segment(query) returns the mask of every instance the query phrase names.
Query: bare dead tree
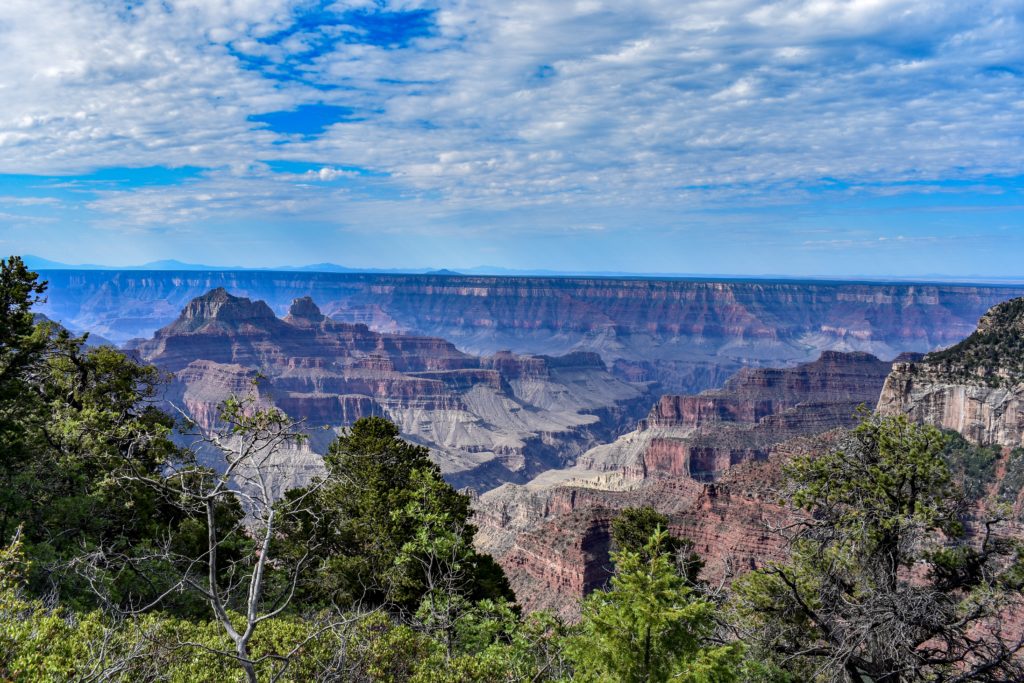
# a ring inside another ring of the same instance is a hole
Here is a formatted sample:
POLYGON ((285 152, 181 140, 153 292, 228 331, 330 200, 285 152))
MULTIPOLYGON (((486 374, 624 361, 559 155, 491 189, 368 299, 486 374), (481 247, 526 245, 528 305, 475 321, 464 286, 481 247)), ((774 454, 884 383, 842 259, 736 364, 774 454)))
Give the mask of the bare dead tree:
POLYGON ((445 529, 443 524, 434 524, 433 532, 426 543, 415 543, 415 547, 407 547, 407 561, 417 563, 423 576, 425 589, 424 598, 417 616, 428 631, 441 637, 448 659, 454 657, 457 640, 456 627, 459 618, 470 605, 463 594, 468 578, 467 564, 471 555, 471 550, 463 541, 463 522, 445 529))
POLYGON ((290 516, 317 513, 305 504, 317 491, 316 484, 285 500, 277 495, 288 465, 281 452, 306 442, 301 422, 292 419, 278 409, 261 407, 254 397, 230 398, 221 404, 217 424, 211 429, 199 429, 186 415, 183 435, 192 440, 185 452, 192 455, 183 462, 168 463, 161 476, 140 472, 126 472, 121 478, 155 488, 161 495, 161 499, 177 508, 185 518, 195 520, 203 526, 205 538, 196 552, 184 552, 174 529, 168 529, 162 541, 148 552, 133 555, 117 554, 103 548, 93 550, 74 561, 79 574, 84 576, 112 613, 122 616, 138 616, 159 606, 173 596, 187 592, 200 596, 208 605, 213 618, 233 644, 229 651, 194 642, 178 641, 171 648, 191 647, 236 660, 250 683, 258 681, 257 669, 266 662, 271 661, 270 680, 278 680, 302 646, 313 638, 345 624, 349 619, 339 617, 319 626, 290 652, 253 657, 250 645, 261 624, 284 613, 290 607, 312 546, 304 555, 286 562, 272 553, 282 522, 290 516), (149 596, 116 600, 108 594, 105 578, 114 573, 129 573, 149 579, 156 588, 149 596), (174 577, 146 575, 155 566, 170 567, 174 577), (269 582, 270 573, 276 574, 273 589, 269 582), (239 544, 247 551, 238 553, 239 544))
MULTIPOLYGON (((260 624, 279 615, 289 607, 307 556, 300 557, 288 571, 288 582, 284 591, 268 603, 266 591, 267 573, 272 564, 271 549, 281 516, 294 513, 316 489, 309 487, 304 495, 279 504, 271 480, 281 463, 276 460, 281 450, 304 441, 301 425, 277 409, 260 408, 250 396, 245 399, 230 398, 222 404, 217 429, 196 433, 200 444, 211 448, 222 458, 221 467, 207 473, 184 469, 173 472, 162 482, 188 512, 203 515, 206 523, 206 546, 200 558, 206 569, 205 574, 186 570, 182 577, 183 584, 205 598, 215 618, 234 645, 233 655, 251 683, 257 682, 256 666, 268 655, 254 661, 250 654, 250 643, 260 624), (253 542, 253 556, 245 559, 249 572, 239 571, 238 562, 232 564, 227 582, 223 582, 220 550, 225 539, 219 529, 218 515, 225 501, 240 503, 245 513, 245 528, 231 528, 227 534, 247 534, 253 542), (237 605, 242 623, 236 623, 229 611, 237 605)), ((277 659, 282 671, 287 665, 295 651, 277 659)), ((190 570, 197 565, 193 562, 187 562, 190 570)))

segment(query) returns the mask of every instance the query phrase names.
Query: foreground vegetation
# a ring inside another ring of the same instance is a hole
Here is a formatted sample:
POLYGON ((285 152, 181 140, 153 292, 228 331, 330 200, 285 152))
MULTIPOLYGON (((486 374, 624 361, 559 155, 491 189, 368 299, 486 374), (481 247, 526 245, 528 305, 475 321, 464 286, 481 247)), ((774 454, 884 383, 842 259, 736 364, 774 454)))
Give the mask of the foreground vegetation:
POLYGON ((1012 388, 1020 383, 1024 375, 1024 298, 1016 298, 999 304, 988 311, 982 319, 977 330, 961 342, 946 349, 927 354, 922 362, 950 380, 971 383, 982 382, 991 387, 1003 387, 1012 388))
POLYGON ((903 420, 869 417, 836 451, 794 461, 788 469, 791 515, 778 531, 789 538, 791 559, 741 576, 728 591, 701 582, 701 561, 686 541, 667 534, 668 520, 650 508, 625 511, 613 524, 614 574, 608 587, 585 598, 578 623, 566 624, 548 613, 521 614, 499 566, 474 550, 469 499, 445 483, 425 448, 404 442, 393 424, 379 418, 360 420, 331 444, 323 478, 280 495, 273 482, 286 463, 281 454, 305 439, 300 423, 246 395, 224 403, 216 425, 201 430, 158 409, 160 374, 109 347, 95 348, 31 314, 46 287, 15 256, 0 264, 0 680, 23 681, 708 681, 1022 681, 1021 623, 1003 623, 1019 606, 1024 575, 1019 544, 1004 535, 999 514, 984 519, 972 499, 982 498, 997 455, 903 420))

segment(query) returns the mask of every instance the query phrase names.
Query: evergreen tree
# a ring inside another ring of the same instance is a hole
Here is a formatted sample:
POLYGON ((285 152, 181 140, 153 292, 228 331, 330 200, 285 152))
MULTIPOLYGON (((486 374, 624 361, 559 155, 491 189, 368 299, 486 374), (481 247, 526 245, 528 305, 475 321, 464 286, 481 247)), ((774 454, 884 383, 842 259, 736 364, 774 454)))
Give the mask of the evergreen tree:
MULTIPOLYGON (((375 417, 359 419, 332 443, 325 459, 329 476, 317 485, 309 513, 296 519, 283 535, 291 553, 302 553, 307 548, 315 548, 311 567, 301 586, 303 600, 311 604, 333 604, 343 606, 389 604, 413 613, 430 589, 430 564, 413 549, 427 550, 431 543, 457 543, 459 578, 457 591, 468 598, 513 598, 503 573, 490 556, 475 553, 471 545, 476 529, 470 522, 469 497, 456 491, 443 480, 439 468, 429 460, 429 449, 401 440, 397 426, 385 419, 375 417), (432 529, 437 535, 424 538, 425 529, 432 529)), ((307 488, 287 492, 285 499, 306 495, 307 488)))
MULTIPOLYGON (((647 555, 646 547, 658 529, 668 529, 669 518, 648 505, 640 508, 626 508, 612 522, 612 551, 626 550, 638 553, 646 560, 650 559, 647 555)), ((678 538, 666 533, 658 535, 662 540, 662 545, 656 549, 658 553, 667 554, 673 559, 679 572, 690 584, 695 584, 704 565, 703 560, 692 550, 692 542, 687 539, 678 538)))
POLYGON ((36 323, 31 308, 41 301, 46 285, 16 257, 0 262, 0 538, 10 538, 15 528, 19 528, 26 555, 31 560, 27 586, 37 594, 56 592, 70 602, 91 601, 93 593, 66 570, 74 558, 98 548, 117 553, 152 540, 181 518, 159 501, 149 487, 121 479, 124 473, 155 473, 163 464, 176 460, 180 452, 170 438, 174 421, 154 406, 161 377, 155 368, 142 365, 111 347, 85 348, 84 340, 47 321, 36 323))
POLYGON ((915 425, 902 417, 868 417, 839 449, 816 458, 796 458, 787 470, 793 484, 791 502, 805 514, 792 525, 792 560, 746 575, 735 588, 742 633, 764 658, 773 658, 801 679, 851 683, 901 683, 905 681, 1024 681, 1023 639, 1003 630, 1002 616, 1021 608, 1019 546, 1000 533, 999 520, 975 520, 981 536, 975 544, 965 524, 968 507, 943 457, 947 438, 934 427, 915 425))
POLYGON ((678 573, 669 554, 663 551, 667 541, 667 532, 658 528, 641 551, 622 550, 614 555, 616 570, 609 590, 595 592, 584 600, 578 632, 569 644, 569 655, 575 665, 575 680, 632 683, 654 683, 671 680, 693 683, 722 683, 738 680, 741 652, 736 644, 718 644, 712 640, 716 628, 714 603, 701 599, 678 573))

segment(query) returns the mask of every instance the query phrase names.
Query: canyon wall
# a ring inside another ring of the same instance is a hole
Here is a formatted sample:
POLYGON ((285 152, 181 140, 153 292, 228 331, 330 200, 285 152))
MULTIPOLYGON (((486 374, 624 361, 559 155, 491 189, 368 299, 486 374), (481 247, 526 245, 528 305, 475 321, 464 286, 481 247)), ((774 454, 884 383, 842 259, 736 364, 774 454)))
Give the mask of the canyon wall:
POLYGON ((527 610, 551 609, 570 619, 578 616, 580 598, 605 585, 611 574, 610 524, 623 509, 650 506, 668 517, 670 534, 691 540, 693 549, 707 562, 700 578, 715 584, 730 580, 744 572, 784 558, 787 552, 782 537, 770 530, 792 521, 791 513, 780 503, 782 487, 781 464, 795 455, 822 451, 833 446, 839 433, 831 432, 819 436, 793 439, 773 446, 767 459, 739 463, 713 483, 702 483, 685 476, 658 476, 626 485, 615 475, 547 484, 536 481, 524 486, 508 484, 488 492, 475 501, 475 523, 479 526, 476 545, 499 560, 520 602, 527 610))
POLYGON ((622 508, 650 505, 670 518, 670 532, 689 538, 707 563, 704 578, 716 582, 784 555, 781 539, 769 531, 767 523, 781 524, 789 513, 780 505, 781 463, 795 454, 819 452, 831 446, 842 431, 859 421, 858 407, 875 403, 892 365, 865 353, 824 352, 818 360, 785 369, 743 369, 719 389, 692 395, 665 395, 659 399, 637 429, 608 444, 598 445, 578 458, 575 466, 545 472, 523 485, 506 484, 482 495, 476 501, 479 546, 499 559, 520 599, 530 608, 548 607, 572 617, 581 597, 608 580, 610 523, 622 508))
POLYGON ((874 406, 892 364, 865 353, 826 351, 815 361, 788 368, 745 368, 728 380, 722 389, 705 391, 694 395, 663 395, 636 429, 611 443, 597 446, 579 458, 575 467, 542 475, 548 479, 589 477, 591 472, 618 472, 627 479, 643 479, 661 475, 689 477, 701 481, 713 481, 740 462, 765 459, 776 444, 796 437, 811 435, 856 424, 860 406, 874 406))
MULTIPOLYGON (((508 481, 525 481, 543 471, 574 463, 575 456, 630 429, 653 399, 646 383, 628 383, 611 375, 597 353, 577 352, 560 357, 520 355, 504 352, 481 358, 463 352, 445 340, 424 336, 375 332, 365 325, 338 322, 324 316, 310 297, 295 299, 285 318, 278 318, 265 302, 236 297, 219 287, 187 303, 176 320, 147 340, 138 340, 130 346, 141 359, 175 375, 164 399, 191 417, 203 429, 215 428, 219 403, 229 396, 250 394, 263 405, 275 405, 306 425, 313 449, 322 451, 337 430, 361 417, 384 416, 396 423, 405 437, 428 446, 449 482, 484 490, 508 481)), ((310 454, 297 454, 294 468, 308 478, 310 454)))
POLYGON ((941 373, 937 373, 926 363, 900 363, 894 365, 893 372, 887 380, 877 407, 881 414, 905 413, 914 421, 954 430, 976 443, 1015 447, 1024 446, 1024 387, 992 387, 980 379, 953 380, 941 373))
POLYGON ((507 349, 522 354, 560 355, 577 350, 597 352, 617 376, 627 381, 657 381, 669 393, 689 393, 717 386, 743 366, 780 366, 815 359, 822 350, 864 351, 889 360, 904 351, 927 351, 953 344, 971 332, 978 317, 993 304, 1024 293, 1023 288, 924 284, 892 284, 779 281, 735 281, 348 274, 248 271, 220 272, 114 271, 43 271, 51 286, 44 313, 75 329, 87 329, 120 343, 134 337, 146 337, 171 322, 191 299, 219 286, 250 299, 264 300, 276 315, 284 315, 293 299, 311 295, 327 316, 341 322, 362 323, 379 332, 405 332, 448 339, 463 351, 483 356, 507 349))
POLYGON ((1015 299, 995 306, 982 316, 975 331, 961 342, 940 352, 931 353, 912 362, 896 363, 884 386, 877 407, 881 414, 908 414, 912 420, 954 430, 975 443, 996 445, 1012 448, 1024 446, 1024 299, 1015 299))
POLYGON ((1024 298, 997 304, 981 318, 976 331, 956 345, 921 357, 906 354, 891 364, 865 354, 825 352, 817 361, 783 369, 743 369, 718 389, 694 395, 663 395, 635 431, 583 454, 572 467, 546 472, 524 485, 507 484, 481 495, 475 502, 479 527, 478 544, 498 559, 527 608, 547 607, 573 618, 581 596, 605 584, 610 574, 610 523, 623 508, 650 505, 668 517, 670 532, 689 538, 707 563, 703 578, 716 583, 785 555, 782 538, 769 530, 786 523, 789 512, 778 503, 784 498, 783 464, 794 456, 830 450, 858 420, 857 404, 876 405, 882 414, 907 414, 914 420, 957 431, 971 441, 1003 448, 972 451, 952 441, 946 454, 954 479, 963 484, 971 502, 964 522, 980 534, 979 517, 996 504, 1009 506, 1012 520, 997 533, 1021 538, 1024 503, 1024 298))

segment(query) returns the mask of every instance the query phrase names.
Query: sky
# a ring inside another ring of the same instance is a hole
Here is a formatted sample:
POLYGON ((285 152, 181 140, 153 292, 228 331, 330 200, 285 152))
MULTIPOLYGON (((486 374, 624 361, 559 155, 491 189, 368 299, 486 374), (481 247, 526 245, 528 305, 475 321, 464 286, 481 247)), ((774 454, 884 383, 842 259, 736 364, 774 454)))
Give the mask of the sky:
POLYGON ((450 0, 4 0, 0 5, 0 250, 72 263, 135 264, 163 258, 220 265, 267 266, 330 262, 359 268, 504 268, 651 273, 826 276, 1023 276, 1024 255, 1024 0, 630 0, 450 0))

